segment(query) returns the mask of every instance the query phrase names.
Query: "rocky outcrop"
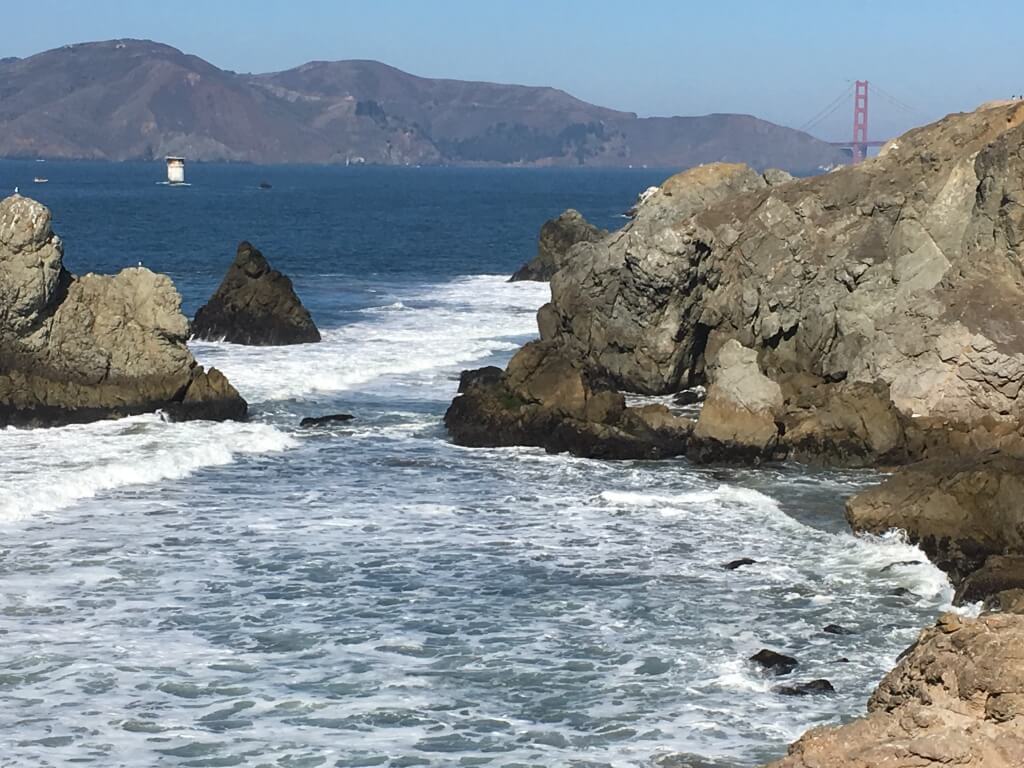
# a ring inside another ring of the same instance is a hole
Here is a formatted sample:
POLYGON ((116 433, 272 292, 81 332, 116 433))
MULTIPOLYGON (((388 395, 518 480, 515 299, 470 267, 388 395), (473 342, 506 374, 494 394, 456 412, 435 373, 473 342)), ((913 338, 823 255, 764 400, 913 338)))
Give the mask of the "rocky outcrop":
POLYGON ((812 729, 790 747, 788 756, 771 764, 770 768, 925 768, 954 765, 969 768, 1013 768, 1024 764, 1024 616, 1009 614, 987 614, 971 620, 947 613, 933 628, 928 628, 877 688, 868 703, 867 715, 844 725, 812 729))
POLYGON ((608 389, 603 382, 594 379, 563 355, 557 345, 544 341, 528 344, 515 355, 504 372, 493 367, 463 373, 459 393, 445 414, 445 424, 455 443, 472 447, 526 445, 538 446, 554 452, 568 451, 577 455, 611 459, 666 457, 684 453, 694 424, 691 420, 675 416, 665 406, 627 407, 623 395, 608 389))
POLYGON ((577 210, 568 209, 557 217, 549 220, 541 227, 536 256, 513 274, 509 281, 547 281, 569 261, 573 247, 578 243, 598 241, 607 235, 607 231, 591 225, 577 210))
POLYGON ((925 461, 903 469, 880 485, 857 494, 846 503, 846 516, 854 531, 880 533, 892 529, 904 529, 912 542, 918 544, 938 566, 948 573, 955 585, 982 566, 991 555, 1024 554, 1024 460, 1002 455, 990 455, 978 458, 925 461))
MULTIPOLYGON (((899 413, 935 427, 935 435, 968 433, 985 418, 996 424, 1020 425, 1024 374, 1024 318, 1016 310, 1024 297, 1020 249, 1024 233, 1024 215, 1017 201, 1024 193, 1024 161, 1019 150, 1024 140, 1024 106, 1018 104, 949 117, 899 138, 882 157, 819 177, 771 183, 742 166, 710 165, 680 174, 646 197, 632 223, 601 241, 580 247, 580 258, 554 276, 545 337, 562 344, 571 358, 625 389, 661 395, 704 381, 708 362, 730 338, 757 352, 761 372, 782 384, 783 377, 808 376, 825 388, 840 383, 884 390, 899 413)), ((916 446, 936 450, 942 447, 923 439, 916 446)))
POLYGON ((51 211, 36 201, 16 195, 0 201, 0 425, 39 426, 86 421, 163 409, 170 419, 239 419, 246 415, 246 403, 216 368, 205 373, 187 349, 188 324, 180 309, 181 298, 168 277, 140 268, 126 269, 114 276, 88 275, 76 278, 63 267, 63 245, 51 229, 51 211))
POLYGON ((302 304, 295 292, 289 278, 271 267, 260 251, 244 240, 238 246, 235 259, 217 290, 208 302, 198 310, 192 325, 192 334, 196 339, 221 340, 239 344, 265 346, 320 342, 321 336, 308 311, 302 304))

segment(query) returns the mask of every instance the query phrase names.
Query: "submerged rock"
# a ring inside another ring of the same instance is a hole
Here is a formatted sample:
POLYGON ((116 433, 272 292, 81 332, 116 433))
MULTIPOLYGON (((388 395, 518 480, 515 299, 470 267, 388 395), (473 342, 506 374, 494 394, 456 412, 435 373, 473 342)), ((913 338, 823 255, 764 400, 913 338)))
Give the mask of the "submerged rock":
POLYGON ((244 240, 239 245, 233 262, 217 290, 208 302, 198 310, 191 327, 195 339, 222 340, 239 344, 264 346, 320 342, 321 336, 309 313, 295 293, 290 279, 272 268, 259 250, 244 240))
POLYGON ((300 422, 300 427, 306 428, 341 423, 346 423, 353 420, 355 416, 348 414, 342 414, 332 414, 314 417, 305 417, 300 422))
POLYGON ((547 221, 541 228, 538 241, 537 255, 513 274, 509 281, 547 281, 572 258, 573 247, 579 243, 588 242, 595 242, 608 235, 607 231, 591 225, 577 210, 568 209, 556 218, 547 221))
POLYGON ((727 570, 735 570, 744 566, 756 564, 757 561, 753 559, 745 557, 731 561, 723 565, 722 567, 727 570))
POLYGON ((883 680, 868 702, 868 714, 844 725, 813 728, 791 746, 787 756, 770 764, 770 768, 841 768, 883 766, 890 768, 923 768, 952 765, 980 768, 1015 768, 1024 764, 1024 615, 988 614, 973 620, 946 613, 933 628, 924 630, 915 644, 883 680))
POLYGON ((828 679, 816 679, 803 683, 797 683, 790 685, 782 685, 773 687, 773 691, 781 695, 794 696, 821 695, 835 693, 835 689, 828 679))
POLYGON ((773 651, 769 649, 761 649, 757 653, 750 657, 750 660, 772 674, 781 675, 787 674, 791 672, 798 666, 799 662, 793 657, 773 651))
POLYGON ((52 231, 50 210, 34 200, 16 195, 0 201, 0 426, 49 426, 163 410, 170 419, 240 419, 246 416, 246 403, 221 373, 199 366, 187 348, 188 323, 180 310, 181 298, 170 279, 142 267, 125 269, 113 276, 90 274, 76 278, 63 267, 63 244, 52 231))
POLYGON ((854 631, 837 624, 827 624, 822 630, 824 633, 836 635, 852 635, 857 633, 854 631))

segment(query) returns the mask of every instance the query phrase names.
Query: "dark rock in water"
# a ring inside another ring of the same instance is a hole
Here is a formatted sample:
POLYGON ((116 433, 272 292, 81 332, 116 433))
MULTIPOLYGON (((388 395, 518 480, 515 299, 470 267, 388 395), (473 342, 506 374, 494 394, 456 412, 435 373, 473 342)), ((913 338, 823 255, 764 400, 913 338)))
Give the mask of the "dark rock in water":
POLYGON ((608 232, 592 225, 576 210, 568 209, 556 218, 545 222, 540 231, 537 255, 514 274, 509 281, 548 281, 571 257, 570 253, 574 245, 583 242, 595 242, 606 236, 608 232))
POLYGON ((322 338, 309 313, 294 292, 290 279, 272 268, 260 252, 248 242, 244 241, 238 245, 235 259, 217 290, 208 302, 198 310, 192 325, 192 332, 196 339, 219 340, 248 345, 284 345, 317 342, 322 338))
POLYGON ((822 631, 829 634, 840 635, 851 635, 856 634, 855 632, 837 624, 829 624, 824 627, 822 631))
POLYGON ((264 190, 273 188, 272 187, 272 186, 269 182, 265 181, 261 181, 259 184, 259 188, 264 190))
POLYGON ((488 366, 479 369, 465 370, 461 372, 459 380, 458 392, 463 393, 472 387, 477 385, 486 386, 491 386, 499 383, 504 372, 501 368, 494 366, 488 366))
POLYGON ((1024 556, 1017 555, 1007 556, 994 555, 987 558, 983 566, 966 577, 959 586, 954 597, 954 604, 963 604, 983 601, 999 593, 1024 589, 1024 556))
POLYGON ((906 560, 904 561, 898 561, 887 565, 880 570, 880 573, 889 573, 900 567, 918 565, 923 563, 925 561, 917 560, 906 560))
POLYGON ((736 763, 701 756, 690 753, 673 753, 656 757, 651 764, 654 768, 737 768, 736 763))
POLYGON ((637 408, 626 407, 623 394, 607 389, 604 382, 581 371, 563 356, 557 346, 542 341, 528 344, 515 355, 504 372, 489 368, 464 373, 460 382, 460 392, 445 414, 445 424, 455 443, 470 446, 536 445, 553 452, 567 451, 578 455, 610 459, 655 458, 684 454, 693 424, 691 420, 675 416, 665 406, 653 405, 637 408))
POLYGON ((744 566, 756 564, 757 561, 753 559, 744 557, 739 559, 734 560, 727 563, 722 566, 725 570, 735 570, 744 566))
POLYGON ((835 658, 834 663, 850 663, 849 659, 845 657, 840 657, 836 659, 835 658))
POLYGON ((354 419, 354 416, 349 414, 332 414, 316 417, 305 417, 300 422, 300 426, 305 428, 332 424, 349 422, 354 419))
POLYGON ((795 658, 767 649, 761 649, 749 659, 760 666, 770 673, 778 675, 787 674, 791 672, 798 666, 799 662, 795 658))
POLYGON ((891 596, 895 596, 900 597, 909 595, 913 594, 909 589, 902 587, 896 587, 891 589, 889 593, 891 596))
POLYGON ((199 366, 187 348, 188 323, 180 310, 181 298, 170 279, 142 267, 125 269, 113 276, 90 274, 77 278, 63 268, 63 245, 52 231, 50 210, 34 200, 16 195, 0 201, 0 427, 11 425, 36 427, 85 422, 161 410, 172 419, 242 419, 246 414, 247 404, 219 371, 199 366))
POLYGON ((673 401, 676 405, 683 406, 693 405, 704 401, 707 392, 702 388, 690 388, 674 394, 673 401))
POLYGON ((792 685, 776 686, 772 690, 780 695, 795 696, 830 694, 836 692, 833 686, 827 679, 817 679, 804 683, 797 683, 792 685))

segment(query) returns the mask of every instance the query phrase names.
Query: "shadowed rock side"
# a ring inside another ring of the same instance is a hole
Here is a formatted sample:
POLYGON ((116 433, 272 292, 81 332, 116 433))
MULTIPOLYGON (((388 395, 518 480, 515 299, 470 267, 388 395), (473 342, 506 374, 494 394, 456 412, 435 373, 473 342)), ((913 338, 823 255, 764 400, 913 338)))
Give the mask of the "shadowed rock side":
POLYGON ((919 639, 877 688, 868 703, 868 714, 845 725, 814 728, 791 746, 787 757, 770 764, 770 768, 923 768, 954 765, 969 768, 1016 768, 1024 764, 1024 616, 1013 614, 988 614, 972 620, 948 613, 932 628, 924 630, 919 639))
POLYGON ((238 344, 264 346, 320 342, 321 336, 310 315, 295 293, 290 279, 272 268, 259 250, 244 240, 239 245, 233 262, 219 287, 209 301, 197 311, 192 326, 192 333, 195 338, 207 340, 223 340, 238 344))
POLYGON ((541 228, 538 241, 537 255, 513 274, 509 281, 548 281, 571 257, 571 250, 577 243, 598 241, 607 235, 607 231, 591 225, 577 210, 568 209, 556 218, 548 220, 541 228))
POLYGON ((664 406, 626 407, 623 395, 613 391, 578 368, 550 342, 535 342, 525 346, 511 360, 506 371, 493 367, 464 372, 459 387, 461 395, 455 399, 445 415, 445 425, 457 443, 473 447, 492 446, 535 445, 555 452, 568 451, 578 455, 609 459, 656 458, 684 454, 693 421, 672 415, 664 406))
POLYGON ((61 240, 52 232, 50 211, 36 201, 16 195, 0 201, 0 425, 46 426, 128 415, 162 409, 173 419, 240 419, 246 416, 246 403, 218 370, 203 371, 187 349, 188 324, 180 309, 181 298, 169 278, 142 268, 126 269, 114 276, 88 275, 76 278, 63 268, 61 240))

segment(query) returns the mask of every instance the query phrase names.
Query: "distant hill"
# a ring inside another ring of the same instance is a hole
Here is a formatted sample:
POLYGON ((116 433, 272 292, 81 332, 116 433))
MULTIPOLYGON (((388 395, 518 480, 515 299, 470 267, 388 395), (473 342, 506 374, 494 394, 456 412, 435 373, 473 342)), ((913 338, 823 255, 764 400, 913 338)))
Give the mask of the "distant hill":
POLYGON ((589 104, 554 88, 421 78, 375 61, 312 62, 280 73, 249 75, 222 70, 197 57, 156 42, 127 39, 65 46, 23 59, 0 59, 0 156, 128 160, 179 154, 191 159, 274 163, 485 164, 685 167, 718 160, 743 161, 759 168, 774 166, 804 174, 844 162, 839 150, 806 134, 745 115, 718 114, 699 117, 646 118, 589 104))

